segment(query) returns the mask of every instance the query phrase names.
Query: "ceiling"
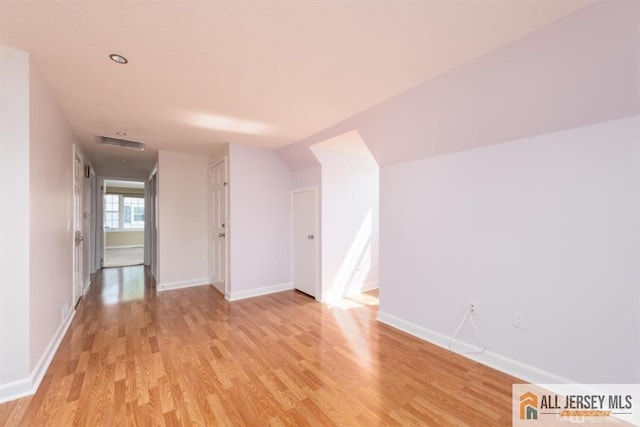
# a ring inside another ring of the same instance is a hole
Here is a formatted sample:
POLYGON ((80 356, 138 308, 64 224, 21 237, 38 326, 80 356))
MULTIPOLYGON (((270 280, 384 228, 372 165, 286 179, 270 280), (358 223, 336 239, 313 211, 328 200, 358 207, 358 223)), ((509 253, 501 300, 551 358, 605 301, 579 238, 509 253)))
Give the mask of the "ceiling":
POLYGON ((539 28, 588 4, 592 0, 324 0, 292 1, 227 0, 49 1, 0 0, 0 44, 29 52, 96 167, 151 170, 159 149, 201 154, 213 153, 226 141, 276 149, 291 144, 539 28), (148 147, 142 152, 97 145, 96 134, 144 141, 148 147), (108 59, 111 53, 123 54, 130 62, 124 66, 108 59))

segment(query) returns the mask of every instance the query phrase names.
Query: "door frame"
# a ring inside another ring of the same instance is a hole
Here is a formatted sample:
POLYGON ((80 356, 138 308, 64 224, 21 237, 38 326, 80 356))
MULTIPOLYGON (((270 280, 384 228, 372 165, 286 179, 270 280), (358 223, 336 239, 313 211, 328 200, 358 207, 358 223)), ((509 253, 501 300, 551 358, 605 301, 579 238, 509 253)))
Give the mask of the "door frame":
POLYGON ((158 234, 158 223, 157 219, 158 215, 157 208, 157 187, 158 167, 156 163, 150 174, 145 186, 145 241, 144 254, 145 264, 149 267, 154 278, 157 280, 158 266, 157 248, 158 234))
POLYGON ((89 246, 90 268, 90 274, 94 274, 99 269, 96 248, 97 243, 96 241, 95 230, 98 225, 97 208, 96 188, 98 184, 97 177, 93 167, 90 167, 89 173, 90 199, 90 209, 89 213, 90 217, 89 226, 89 236, 90 242, 89 246))
POLYGON ((214 284, 213 270, 214 242, 215 232, 213 222, 213 198, 212 175, 212 170, 222 164, 224 168, 224 181, 225 183, 223 192, 225 201, 225 237, 224 246, 225 256, 224 289, 224 294, 226 298, 230 293, 230 241, 231 231, 229 185, 229 166, 227 156, 210 164, 208 168, 209 223, 209 280, 214 288, 220 290, 214 284))
POLYGON ((296 193, 301 193, 311 191, 313 191, 315 196, 314 199, 315 203, 316 217, 314 228, 315 228, 315 236, 314 243, 316 254, 316 259, 315 298, 318 301, 322 301, 321 273, 322 269, 321 246, 321 217, 320 194, 319 186, 309 186, 307 187, 303 187, 292 190, 290 198, 291 222, 290 228, 291 232, 291 277, 293 282, 294 274, 294 261, 293 257, 295 256, 294 249, 294 220, 293 199, 296 193))
POLYGON ((83 154, 75 143, 72 152, 72 189, 73 193, 71 230, 72 236, 72 303, 74 307, 78 304, 83 294, 84 286, 84 274, 83 269, 84 265, 84 241, 77 241, 78 237, 83 240, 84 184, 84 171, 85 159, 83 154), (79 172, 79 176, 77 176, 76 163, 78 159, 80 163, 79 172), (80 230, 77 229, 77 224, 80 224, 80 230), (80 250, 76 246, 81 245, 80 250), (79 198, 75 195, 77 191, 79 198), (79 185, 79 190, 76 189, 79 185), (79 236, 78 231, 81 231, 79 236), (80 285, 78 289, 78 282, 80 285))
MULTIPOLYGON (((110 175, 108 176, 101 175, 97 177, 96 194, 96 227, 95 231, 96 249, 96 260, 97 270, 104 268, 104 261, 106 250, 106 231, 104 227, 104 198, 106 191, 105 180, 126 181, 144 183, 145 226, 143 228, 144 237, 143 238, 144 254, 148 251, 146 238, 147 234, 147 202, 148 196, 147 188, 149 184, 147 180, 143 178, 136 178, 122 177, 110 175)), ((145 260, 146 255, 143 255, 143 265, 145 260)))

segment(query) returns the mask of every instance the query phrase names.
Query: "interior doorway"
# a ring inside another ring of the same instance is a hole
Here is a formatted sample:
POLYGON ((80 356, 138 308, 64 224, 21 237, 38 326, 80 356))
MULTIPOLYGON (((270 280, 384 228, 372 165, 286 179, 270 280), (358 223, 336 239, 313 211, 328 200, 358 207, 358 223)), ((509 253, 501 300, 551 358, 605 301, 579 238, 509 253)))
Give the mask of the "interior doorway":
POLYGON ((313 145, 309 148, 321 164, 321 245, 320 254, 321 264, 319 294, 315 297, 325 302, 340 301, 344 296, 354 295, 378 288, 379 264, 379 166, 358 131, 352 131, 313 145))
POLYGON ((145 183, 138 181, 129 181, 110 179, 105 179, 103 187, 103 260, 102 267, 119 267, 144 264, 145 230, 145 183))
POLYGON ((83 174, 84 163, 83 158, 79 151, 74 147, 74 166, 73 185, 74 189, 73 198, 73 220, 74 240, 73 263, 73 306, 77 304, 83 293, 84 240, 83 235, 83 198, 84 194, 83 187, 83 182, 84 172, 83 174))
POLYGON ((211 214, 210 217, 211 222, 210 227, 211 232, 210 241, 210 252, 211 256, 210 265, 210 281, 219 291, 226 295, 228 291, 227 286, 227 245, 229 230, 227 218, 227 201, 226 162, 224 160, 210 167, 211 214))
POLYGON ((295 190, 292 194, 292 219, 293 279, 294 287, 299 290, 316 298, 319 294, 319 260, 318 211, 318 191, 316 187, 295 190))

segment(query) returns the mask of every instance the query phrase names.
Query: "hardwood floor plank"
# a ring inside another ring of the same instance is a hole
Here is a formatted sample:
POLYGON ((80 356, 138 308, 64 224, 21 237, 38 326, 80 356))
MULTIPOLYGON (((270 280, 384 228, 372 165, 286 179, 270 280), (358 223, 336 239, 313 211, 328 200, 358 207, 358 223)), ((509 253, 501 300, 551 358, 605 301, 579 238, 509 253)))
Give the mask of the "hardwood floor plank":
POLYGON ((121 425, 321 426, 338 425, 450 425, 493 426, 511 424, 511 385, 519 380, 376 322, 375 292, 348 300, 348 309, 319 304, 302 293, 291 291, 229 303, 217 290, 206 286, 156 293, 154 282, 142 266, 102 271, 86 295, 43 380, 36 395, 0 405, 0 426, 121 425))
POLYGON ((176 414, 175 410, 171 410, 173 411, 168 412, 163 415, 164 425, 167 427, 180 427, 180 423, 176 415, 176 414))

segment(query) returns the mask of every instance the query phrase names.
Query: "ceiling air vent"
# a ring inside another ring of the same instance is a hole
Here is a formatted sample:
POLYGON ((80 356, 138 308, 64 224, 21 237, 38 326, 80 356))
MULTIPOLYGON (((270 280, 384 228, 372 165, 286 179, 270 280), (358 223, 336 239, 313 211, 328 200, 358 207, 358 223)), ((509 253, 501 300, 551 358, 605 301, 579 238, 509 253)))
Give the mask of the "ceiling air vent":
POLYGON ((98 141, 100 144, 132 149, 143 151, 144 149, 144 143, 140 142, 110 137, 103 136, 99 136, 98 141))

